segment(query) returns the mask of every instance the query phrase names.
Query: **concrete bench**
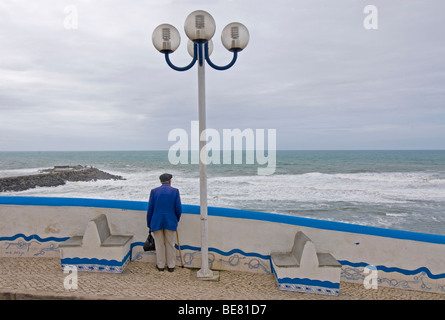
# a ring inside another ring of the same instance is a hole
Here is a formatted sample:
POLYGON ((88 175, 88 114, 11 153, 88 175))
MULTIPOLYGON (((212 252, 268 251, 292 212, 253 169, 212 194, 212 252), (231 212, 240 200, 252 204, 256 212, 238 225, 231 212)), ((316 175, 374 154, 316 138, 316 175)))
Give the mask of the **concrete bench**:
POLYGON ((88 222, 83 236, 73 236, 66 241, 60 244, 61 263, 63 268, 68 265, 72 266, 76 266, 79 271, 88 271, 122 273, 130 259, 131 251, 131 241, 134 235, 115 235, 111 234, 107 218, 105 214, 101 214, 88 222))
POLYGON ((306 292, 321 294, 338 295, 340 283, 341 265, 330 253, 317 253, 313 242, 302 232, 300 231, 295 235, 293 247, 291 252, 275 252, 271 253, 271 265, 280 289, 289 291, 306 292))

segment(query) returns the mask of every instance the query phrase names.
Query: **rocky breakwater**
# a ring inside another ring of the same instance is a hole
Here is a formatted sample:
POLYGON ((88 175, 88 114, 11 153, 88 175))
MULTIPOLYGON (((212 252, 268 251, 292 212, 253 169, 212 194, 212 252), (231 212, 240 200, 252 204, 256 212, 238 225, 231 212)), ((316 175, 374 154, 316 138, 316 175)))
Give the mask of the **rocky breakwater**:
POLYGON ((22 191, 38 187, 54 187, 64 185, 68 181, 86 181, 109 180, 125 180, 123 177, 110 174, 93 167, 81 166, 56 166, 55 168, 42 170, 39 174, 23 176, 0 178, 0 192, 17 191, 22 191))

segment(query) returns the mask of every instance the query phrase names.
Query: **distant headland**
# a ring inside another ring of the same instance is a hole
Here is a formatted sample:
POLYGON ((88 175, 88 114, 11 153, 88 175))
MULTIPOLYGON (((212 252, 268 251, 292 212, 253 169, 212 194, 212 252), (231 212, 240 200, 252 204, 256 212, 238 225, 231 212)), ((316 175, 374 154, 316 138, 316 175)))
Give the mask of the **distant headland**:
POLYGON ((22 191, 38 187, 54 187, 64 185, 67 181, 71 181, 75 182, 80 181, 114 180, 125 180, 123 177, 110 174, 93 167, 77 165, 78 166, 55 166, 54 168, 41 170, 39 174, 23 176, 10 177, 0 178, 0 192, 17 191, 22 191))

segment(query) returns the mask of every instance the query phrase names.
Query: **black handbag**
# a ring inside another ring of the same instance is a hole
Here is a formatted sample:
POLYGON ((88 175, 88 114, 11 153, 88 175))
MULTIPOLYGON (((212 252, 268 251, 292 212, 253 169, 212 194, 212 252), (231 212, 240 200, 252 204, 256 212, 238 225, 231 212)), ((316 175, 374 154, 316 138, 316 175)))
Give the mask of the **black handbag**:
POLYGON ((143 249, 145 251, 155 251, 155 242, 150 230, 150 232, 144 244, 143 249))

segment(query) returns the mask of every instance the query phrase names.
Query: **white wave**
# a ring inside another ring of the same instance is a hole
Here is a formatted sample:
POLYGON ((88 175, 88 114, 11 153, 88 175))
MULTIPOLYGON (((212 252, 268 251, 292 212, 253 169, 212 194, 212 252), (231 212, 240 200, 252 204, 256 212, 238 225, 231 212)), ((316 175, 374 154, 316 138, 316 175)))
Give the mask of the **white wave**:
POLYGON ((393 217, 407 217, 408 215, 408 213, 385 213, 386 216, 393 217))
POLYGON ((240 200, 252 200, 256 199, 309 201, 342 201, 376 203, 405 203, 411 201, 422 200, 445 201, 445 180, 432 180, 429 174, 421 173, 364 173, 342 174, 326 174, 316 172, 297 175, 279 175, 266 177, 262 176, 236 177, 221 177, 209 179, 209 192, 230 196, 240 200))
MULTIPOLYGON (((429 173, 371 173, 327 174, 315 172, 305 174, 262 176, 208 176, 208 205, 212 206, 264 211, 274 213, 297 215, 304 217, 388 228, 403 228, 415 231, 437 233, 442 233, 445 218, 442 214, 445 204, 445 180, 429 173)), ((19 192, 7 192, 0 195, 92 198, 141 201, 148 201, 150 190, 159 186, 159 172, 148 169, 125 171, 101 169, 110 173, 123 176, 126 180, 102 180, 86 182, 68 182, 64 185, 56 187, 40 187, 19 192)), ((179 188, 183 204, 199 205, 199 177, 197 173, 190 174, 169 170, 173 175, 172 186, 179 188)), ((38 169, 25 169, 23 170, 9 170, 7 174, 33 174, 38 169)))
MULTIPOLYGON (((209 202, 213 201, 223 206, 229 206, 232 201, 281 201, 308 202, 318 203, 322 202, 339 201, 376 204, 401 204, 419 200, 436 201, 445 201, 445 179, 438 178, 434 174, 422 172, 418 173, 369 173, 327 174, 315 172, 295 175, 208 177, 208 188, 209 202)), ((87 182, 67 182, 64 186, 45 188, 37 188, 9 194, 14 194, 44 196, 63 196, 131 200, 143 201, 148 200, 149 191, 153 188, 159 186, 159 172, 154 172, 149 169, 129 172, 103 169, 110 173, 123 176, 126 180, 103 180, 87 182)), ((185 175, 179 171, 171 172, 174 176, 172 185, 180 189, 184 204, 190 201, 196 203, 199 196, 199 176, 185 175)), ((20 175, 37 173, 38 169, 2 170, 3 175, 20 175)))

